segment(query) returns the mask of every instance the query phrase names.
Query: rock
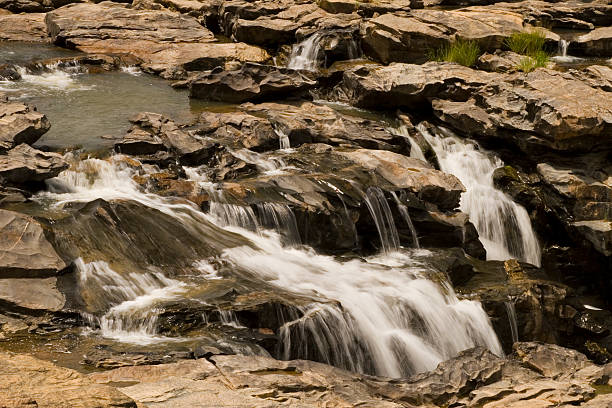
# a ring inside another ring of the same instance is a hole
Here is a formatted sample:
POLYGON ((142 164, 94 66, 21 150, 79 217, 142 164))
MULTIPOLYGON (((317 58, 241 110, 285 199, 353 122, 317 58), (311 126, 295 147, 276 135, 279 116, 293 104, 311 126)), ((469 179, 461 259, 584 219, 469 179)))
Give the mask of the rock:
POLYGON ((239 19, 234 23, 232 37, 236 41, 250 43, 263 46, 270 46, 278 44, 295 43, 295 33, 299 26, 294 21, 275 18, 260 18, 253 20, 247 20, 239 19))
POLYGON ((581 221, 573 223, 573 226, 577 228, 580 233, 592 244, 596 250, 605 256, 609 257, 612 256, 612 221, 608 220, 603 220, 581 221))
POLYGON ((575 41, 573 49, 580 51, 583 55, 602 57, 612 57, 612 27, 601 27, 593 30, 586 34, 579 36, 575 41))
POLYGON ((263 62, 269 59, 269 55, 262 49, 244 44, 217 43, 212 33, 201 25, 194 17, 163 10, 152 11, 134 8, 130 9, 115 3, 103 2, 98 4, 85 3, 67 6, 49 13, 46 18, 47 28, 53 42, 60 45, 90 53, 113 54, 127 54, 139 59, 145 69, 155 73, 169 72, 164 75, 174 79, 177 70, 202 70, 224 65, 232 61, 242 62, 246 61, 263 62))
POLYGON ((580 370, 592 364, 583 354, 573 350, 550 344, 530 343, 515 343, 513 347, 514 351, 513 357, 519 360, 522 364, 544 376, 554 379, 558 379, 573 375, 580 370))
POLYGON ((156 43, 187 43, 208 42, 214 40, 213 34, 202 26, 193 18, 179 14, 163 11, 132 10, 116 3, 103 2, 98 4, 86 3, 68 5, 47 14, 46 19, 47 28, 52 41, 59 45, 78 48, 85 50, 89 47, 102 47, 98 42, 120 43, 129 41, 137 44, 141 41, 156 43))
POLYGON ((209 139, 199 137, 192 132, 183 130, 175 123, 162 115, 148 112, 143 112, 129 119, 134 125, 123 139, 115 144, 115 150, 126 154, 139 155, 149 155, 161 151, 168 151, 176 157, 181 163, 194 165, 203 163, 209 159, 216 150, 216 143, 209 139))
POLYGON ((51 125, 45 115, 36 111, 36 107, 16 102, 8 102, 0 100, 0 152, 10 149, 22 143, 32 144, 36 142, 42 135, 48 131, 51 125))
POLYGON ((496 52, 492 54, 486 53, 480 56, 477 63, 478 68, 486 71, 495 72, 512 72, 518 70, 516 68, 525 57, 510 51, 505 51, 501 52, 496 52))
POLYGON ((13 184, 23 184, 31 182, 38 182, 55 177, 62 171, 69 167, 62 156, 56 153, 46 153, 35 149, 25 144, 21 144, 0 155, 0 181, 13 184))
POLYGON ((215 356, 211 358, 214 364, 206 360, 200 360, 155 366, 131 367, 121 368, 105 373, 91 375, 92 380, 103 384, 123 383, 132 385, 121 388, 122 392, 151 407, 169 407, 199 406, 233 407, 239 405, 258 407, 274 407, 288 404, 298 407, 304 407, 322 404, 337 406, 354 406, 359 404, 384 408, 398 408, 403 405, 382 399, 374 394, 368 386, 360 382, 361 376, 353 374, 322 364, 299 360, 293 361, 279 361, 264 357, 228 356, 215 356))
POLYGON ((44 13, 30 13, 23 15, 10 14, 8 15, 0 15, 0 40, 7 41, 17 41, 38 42, 47 41, 47 32, 44 13))
POLYGON ((400 107, 411 109, 423 109, 423 105, 428 103, 428 99, 436 97, 457 100, 467 100, 471 94, 484 85, 497 78, 496 74, 484 73, 457 64, 449 63, 429 62, 422 65, 403 64, 395 63, 385 67, 379 66, 363 66, 346 71, 341 82, 336 89, 338 99, 345 100, 358 107, 374 109, 394 109, 400 107))
POLYGON ((322 0, 317 3, 319 7, 330 13, 336 14, 340 13, 345 14, 349 14, 354 12, 367 17, 371 17, 375 14, 383 14, 395 12, 409 11, 410 7, 417 1, 411 1, 409 5, 406 2, 398 0, 388 0, 373 2, 353 2, 349 0, 322 0))
POLYGON ((240 69, 233 71, 214 70, 201 74, 189 83, 190 94, 192 98, 233 103, 274 98, 289 95, 297 97, 314 86, 316 82, 307 78, 299 72, 284 68, 250 63, 246 63, 240 69))
POLYGON ((562 150, 579 149, 590 149, 595 145, 605 146, 609 144, 612 126, 612 106, 610 94, 600 89, 594 89, 570 75, 546 69, 538 69, 528 74, 516 74, 499 81, 493 82, 476 91, 467 102, 455 102, 437 99, 432 102, 436 116, 462 133, 480 138, 497 138, 508 139, 526 152, 531 152, 533 148, 562 150), (569 91, 574 97, 566 98, 569 91))
POLYGON ((6 353, 0 353, 0 387, 3 391, 0 397, 0 406, 7 407, 20 407, 33 406, 40 407, 109 408, 113 407, 136 408, 136 404, 133 400, 114 388, 104 385, 97 384, 82 374, 70 369, 60 367, 48 362, 24 355, 17 355, 6 353))
POLYGON ((0 279, 0 302, 6 302, 19 308, 23 308, 38 311, 49 311, 54 312, 62 309, 66 301, 64 294, 59 291, 57 287, 57 278, 52 277, 43 279, 0 279))
POLYGON ((612 68, 600 65, 591 65, 579 71, 572 71, 572 75, 594 88, 598 88, 607 92, 612 92, 612 68))
MULTIPOLYGON (((46 237, 43 227, 33 218, 13 211, 0 210, 0 229, 2 233, 0 237, 0 278, 28 278, 49 277, 58 275, 68 266, 58 254, 46 237)), ((4 283, 4 292, 9 293, 11 287, 15 288, 23 284, 23 280, 12 284, 4 283)), ((40 283, 45 287, 52 282, 40 283)))
POLYGON ((503 46, 503 41, 513 33, 524 30, 523 17, 519 14, 494 10, 487 10, 473 7, 464 9, 451 11, 433 10, 412 10, 409 15, 385 14, 370 20, 363 25, 363 48, 366 55, 385 64, 392 62, 423 62, 427 60, 427 50, 433 50, 445 45, 457 38, 477 41, 483 51, 492 51, 503 46))

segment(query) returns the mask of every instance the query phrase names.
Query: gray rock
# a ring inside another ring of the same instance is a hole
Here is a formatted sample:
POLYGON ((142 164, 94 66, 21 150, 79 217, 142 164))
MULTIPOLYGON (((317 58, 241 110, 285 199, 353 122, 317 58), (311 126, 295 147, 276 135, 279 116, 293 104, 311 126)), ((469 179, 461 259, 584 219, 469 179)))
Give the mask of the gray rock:
MULTIPOLYGON (((68 266, 55 250, 45 236, 43 227, 31 217, 12 211, 0 210, 0 278, 29 278, 57 276, 68 266)), ((17 285, 23 286, 23 280, 16 283, 3 285, 5 295, 17 285)), ((40 284, 46 287, 50 282, 40 284)))
POLYGON ((10 149, 22 143, 32 144, 36 142, 42 135, 48 131, 51 125, 45 115, 36 111, 36 107, 16 102, 8 102, 0 100, 0 151, 10 149))
POLYGON ((21 184, 34 181, 37 182, 55 177, 62 171, 69 167, 62 156, 56 153, 46 153, 35 149, 26 144, 21 144, 0 155, 0 181, 13 184, 21 184))
POLYGON ((338 99, 345 100, 358 107, 375 109, 394 109, 400 107, 422 109, 424 104, 428 103, 429 99, 434 97, 458 100, 467 100, 471 94, 484 85, 499 78, 497 74, 485 73, 452 63, 429 62, 421 65, 394 63, 387 66, 364 66, 345 71, 341 84, 337 87, 336 92, 338 99))
POLYGON ((189 83, 190 97, 198 99, 236 103, 286 96, 298 96, 314 86, 316 82, 293 70, 271 66, 249 63, 245 63, 240 69, 233 71, 214 70, 201 74, 189 83))
POLYGON ((52 277, 41 279, 0 279, 0 300, 18 307, 38 311, 49 311, 54 312, 62 309, 66 301, 64 294, 57 289, 57 278, 52 277))

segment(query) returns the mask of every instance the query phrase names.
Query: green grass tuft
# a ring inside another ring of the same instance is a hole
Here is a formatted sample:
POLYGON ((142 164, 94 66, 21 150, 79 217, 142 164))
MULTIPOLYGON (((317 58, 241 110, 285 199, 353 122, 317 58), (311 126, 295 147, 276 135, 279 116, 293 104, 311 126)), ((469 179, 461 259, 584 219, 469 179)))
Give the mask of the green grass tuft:
POLYGON ((451 43, 436 50, 431 51, 429 54, 429 60, 453 62, 469 67, 474 66, 480 54, 480 49, 476 41, 458 39, 451 43))
POLYGON ((520 32, 512 34, 505 42, 506 46, 512 51, 527 56, 517 65, 517 69, 524 72, 530 72, 539 67, 546 67, 550 59, 550 55, 546 52, 544 48, 546 40, 546 36, 544 32, 540 30, 534 30, 529 32, 520 32))

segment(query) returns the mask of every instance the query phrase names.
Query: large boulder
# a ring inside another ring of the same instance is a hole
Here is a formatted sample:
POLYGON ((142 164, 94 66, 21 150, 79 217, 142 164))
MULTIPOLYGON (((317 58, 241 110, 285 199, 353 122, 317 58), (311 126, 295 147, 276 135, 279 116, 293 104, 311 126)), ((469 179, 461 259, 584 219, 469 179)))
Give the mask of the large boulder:
POLYGON ((42 42, 47 40, 47 32, 44 13, 30 13, 24 15, 16 14, 0 15, 0 40, 15 41, 42 42))
POLYGON ((474 7, 452 11, 432 10, 413 10, 409 15, 385 14, 370 20, 363 25, 363 47, 366 54, 374 59, 383 63, 398 62, 422 62, 427 60, 427 50, 434 50, 458 38, 477 41, 482 50, 492 51, 502 47, 504 40, 509 37, 512 33, 522 31, 524 27, 523 18, 520 14, 494 10, 489 11, 474 7))
POLYGON ((285 96, 299 96, 315 86, 316 82, 293 70, 271 66, 247 63, 237 70, 229 71, 218 69, 203 73, 189 82, 190 97, 198 99, 234 103, 275 98, 285 96))
POLYGON ((103 2, 98 4, 86 3, 66 6, 47 14, 46 20, 47 28, 53 42, 60 45, 90 53, 117 54, 127 54, 139 59, 144 68, 156 73, 167 71, 171 78, 175 69, 194 70, 212 69, 217 66, 222 66, 231 61, 243 61, 265 62, 270 56, 262 49, 244 44, 217 43, 212 32, 202 26, 195 17, 166 10, 150 10, 126 7, 117 3, 103 2))
MULTIPOLYGON (((60 257, 45 235, 45 229, 34 218, 12 211, 0 210, 0 278, 24 278, 47 277, 58 275, 69 265, 60 257)), ((9 292, 9 287, 5 282, 3 289, 5 293, 9 292)))
POLYGON ((2 101, 0 96, 0 151, 10 149, 22 143, 33 144, 45 133, 49 130, 51 125, 45 115, 36 111, 36 108, 23 103, 2 101))
POLYGON ((433 101, 434 112, 438 118, 465 134, 480 138, 499 138, 509 140, 528 152, 534 147, 561 150, 580 149, 587 150, 597 146, 609 146, 612 135, 612 94, 601 89, 596 89, 568 74, 546 69, 538 69, 528 74, 518 74, 490 83, 476 91, 468 102, 456 102, 439 99, 433 101))
POLYGON ((16 147, 0 155, 0 182, 12 184, 24 184, 30 182, 38 182, 55 177, 62 171, 69 167, 62 156, 56 153, 46 153, 33 148, 25 144, 21 144, 16 147))
POLYGON ((466 100, 481 87, 497 78, 497 74, 480 72, 457 64, 450 63, 431 62, 421 65, 395 63, 385 66, 362 66, 346 71, 341 82, 335 90, 338 99, 346 101, 357 107, 376 109, 395 109, 399 107, 427 110, 430 99, 435 97, 456 100, 466 100))
POLYGON ((98 384, 76 371, 58 366, 50 362, 40 360, 30 356, 5 353, 0 353, 0 387, 3 391, 0 395, 0 406, 7 407, 24 407, 28 406, 45 407, 63 407, 86 408, 96 407, 103 408, 136 408, 136 404, 133 400, 114 388, 104 385, 98 384))

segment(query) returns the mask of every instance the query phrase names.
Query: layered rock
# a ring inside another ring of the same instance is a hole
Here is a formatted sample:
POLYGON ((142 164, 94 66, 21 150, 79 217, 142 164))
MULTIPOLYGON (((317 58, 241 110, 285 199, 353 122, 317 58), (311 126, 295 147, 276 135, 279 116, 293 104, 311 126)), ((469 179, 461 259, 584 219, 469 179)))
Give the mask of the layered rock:
POLYGON ((609 93, 599 89, 595 89, 567 74, 545 69, 538 69, 526 75, 518 74, 488 84, 475 91, 467 102, 459 102, 437 99, 431 103, 438 118, 465 134, 480 138, 495 138, 508 139, 526 151, 538 146, 559 150, 580 149, 589 149, 596 145, 605 146, 609 143, 612 126, 612 105, 609 93), (568 92, 573 96, 569 99, 568 92))
POLYGON ((233 103, 239 103, 247 101, 262 100, 288 96, 298 97, 314 86, 316 82, 293 70, 271 66, 247 63, 237 70, 233 71, 214 70, 200 74, 189 82, 190 97, 200 99, 233 103))
POLYGON ((580 36, 576 38, 574 45, 571 49, 577 51, 584 55, 602 57, 612 57, 612 27, 601 27, 593 30, 586 34, 580 36))
POLYGON ((62 156, 56 153, 46 153, 35 149, 25 144, 21 144, 16 147, 0 155, 0 182, 16 185, 23 184, 30 182, 39 182, 56 176, 68 167, 68 164, 63 160, 62 156))
POLYGON ((139 58, 147 69, 157 73, 169 71, 168 76, 172 76, 172 71, 178 69, 194 70, 210 69, 216 66, 222 66, 231 61, 251 61, 262 62, 270 58, 264 50, 244 44, 225 44, 217 43, 212 33, 201 25, 194 17, 163 10, 158 11, 130 9, 116 3, 105 2, 97 4, 77 4, 64 7, 47 14, 46 18, 47 28, 53 43, 91 53, 120 54, 128 54, 139 58), (101 23, 104 28, 100 29, 101 23))
POLYGON ((376 109, 391 109, 395 108, 426 109, 430 98, 440 98, 465 101, 481 87, 497 78, 496 74, 483 73, 457 64, 434 62, 429 62, 422 65, 405 64, 395 63, 388 66, 363 66, 349 70, 344 73, 342 81, 335 90, 338 99, 345 100, 358 107, 376 109))
POLYGON ((41 13, 30 13, 25 15, 17 15, 13 14, 5 15, 0 15, 0 40, 17 41, 39 42, 47 40, 47 31, 45 21, 45 14, 41 13))
MULTIPOLYGON (((0 229, 2 233, 0 237, 0 278, 30 278, 56 276, 68 266, 58 254, 45 235, 45 228, 31 217, 12 211, 0 210, 0 229)), ((3 287, 4 294, 12 292, 12 285, 4 282, 3 287)), ((28 301, 19 298, 16 302, 28 301)))
POLYGON ((0 101, 0 151, 10 149, 22 143, 32 144, 36 142, 42 135, 48 131, 51 125, 45 115, 36 111, 36 108, 26 104, 16 102, 0 101))
MULTIPOLYGON (((524 27, 523 17, 519 14, 502 11, 481 9, 474 7, 451 11, 429 10, 412 10, 409 15, 386 14, 372 19, 363 24, 363 47, 366 54, 376 60, 386 64, 392 62, 423 62, 428 59, 427 51, 436 49, 458 38, 477 41, 481 49, 491 51, 502 47, 503 41, 515 32, 523 31, 524 27)), ((559 38, 551 32, 549 35, 554 42, 559 38)))

